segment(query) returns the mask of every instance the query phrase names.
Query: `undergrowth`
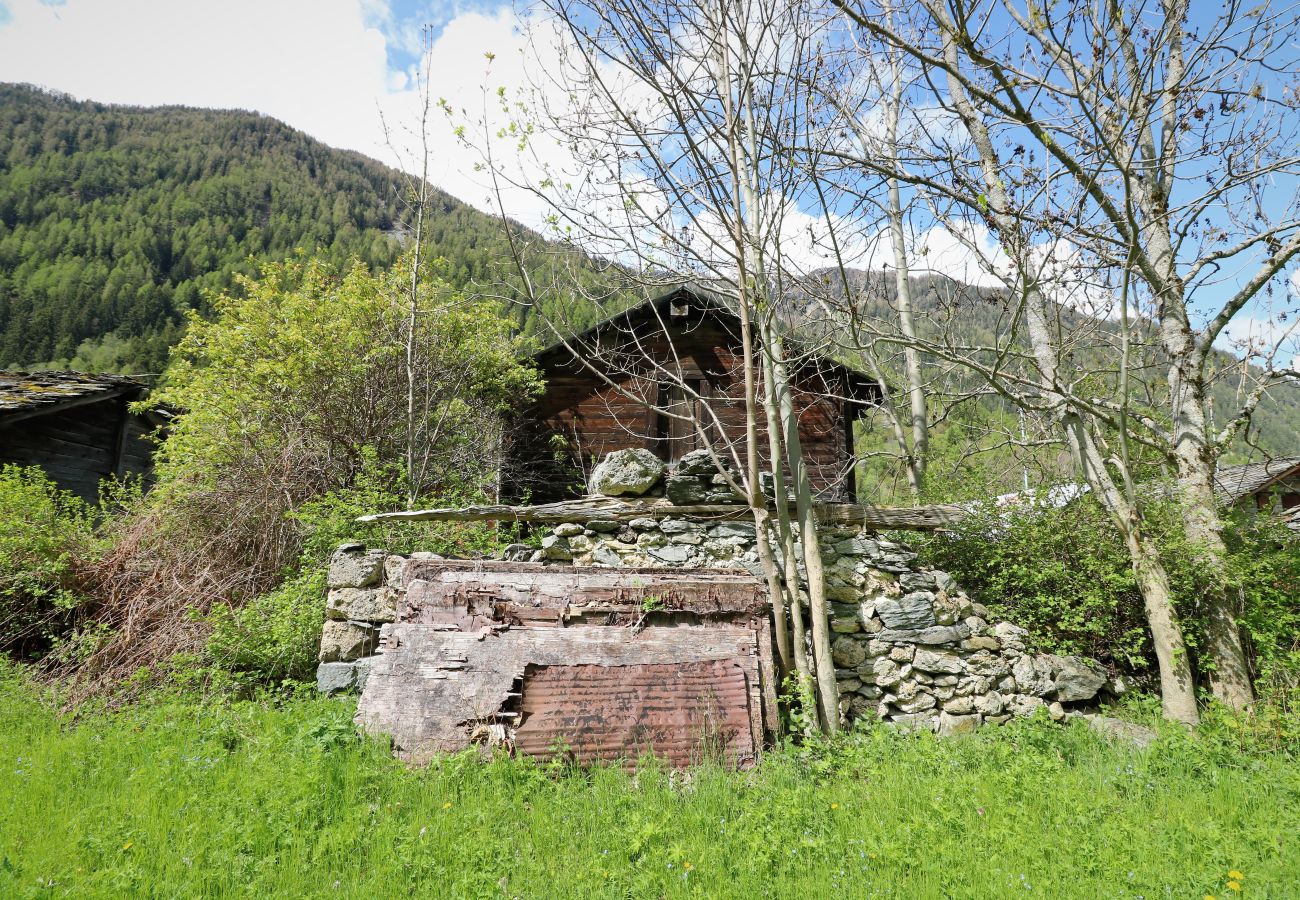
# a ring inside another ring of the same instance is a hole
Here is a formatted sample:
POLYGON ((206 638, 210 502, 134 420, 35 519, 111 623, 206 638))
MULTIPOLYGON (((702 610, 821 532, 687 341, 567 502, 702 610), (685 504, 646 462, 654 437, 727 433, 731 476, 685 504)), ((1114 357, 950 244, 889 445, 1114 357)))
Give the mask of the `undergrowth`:
POLYGON ((0 679, 0 895, 7 897, 237 896, 280 897, 964 897, 1293 897, 1300 864, 1300 766, 1288 752, 1243 753, 1226 732, 1185 733, 1170 727, 1147 752, 1107 743, 1081 725, 1065 728, 1031 720, 952 741, 870 729, 835 742, 769 752, 757 770, 736 773, 705 766, 682 777, 645 762, 635 773, 463 755, 438 758, 427 770, 410 770, 392 759, 384 742, 355 736, 351 702, 281 694, 236 702, 192 693, 153 694, 136 706, 61 721, 11 666, 0 679))

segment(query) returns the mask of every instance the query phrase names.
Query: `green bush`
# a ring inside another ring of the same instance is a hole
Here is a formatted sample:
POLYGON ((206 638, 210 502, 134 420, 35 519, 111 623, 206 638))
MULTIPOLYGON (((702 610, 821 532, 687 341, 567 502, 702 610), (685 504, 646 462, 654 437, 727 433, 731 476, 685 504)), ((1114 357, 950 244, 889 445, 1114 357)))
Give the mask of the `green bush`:
POLYGON ((93 508, 77 497, 58 488, 39 468, 7 465, 0 469, 0 649, 26 656, 38 654, 46 648, 67 615, 80 602, 75 583, 73 562, 78 553, 88 552, 93 541, 93 508))
MULTIPOLYGON (((918 547, 930 564, 946 570, 996 615, 1028 628, 1043 650, 1089 655, 1134 675, 1156 671, 1146 627, 1143 604, 1125 547, 1099 502, 1087 495, 1061 509, 1030 504, 1008 511, 980 510, 950 532, 923 540, 918 547)), ((1300 679, 1300 544, 1286 528, 1269 519, 1229 520, 1225 536, 1229 548, 1228 577, 1237 595, 1239 621, 1251 640, 1252 658, 1260 691, 1272 697, 1294 696, 1300 679)), ((1201 601, 1209 588, 1198 550, 1184 537, 1173 503, 1151 503, 1146 524, 1159 543, 1189 648, 1194 654, 1200 642, 1201 601)))
POLYGON ((274 681, 309 678, 314 669, 325 609, 325 571, 319 568, 305 572, 285 581, 273 591, 263 594, 240 606, 221 606, 214 608, 210 620, 213 629, 208 642, 208 650, 216 664, 235 671, 252 674, 259 680, 274 681))

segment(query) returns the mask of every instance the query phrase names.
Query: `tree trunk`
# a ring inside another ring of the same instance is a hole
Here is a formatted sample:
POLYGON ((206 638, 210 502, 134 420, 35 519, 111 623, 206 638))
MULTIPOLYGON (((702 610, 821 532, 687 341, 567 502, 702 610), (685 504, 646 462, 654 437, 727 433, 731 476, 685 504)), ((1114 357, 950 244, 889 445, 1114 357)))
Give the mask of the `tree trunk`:
POLYGON ((1175 617, 1171 591, 1166 571, 1153 547, 1140 528, 1130 528, 1126 535, 1126 543, 1144 600, 1146 616, 1158 662, 1162 699, 1162 711, 1165 718, 1192 726, 1196 725, 1199 719, 1190 664, 1180 628, 1175 617))

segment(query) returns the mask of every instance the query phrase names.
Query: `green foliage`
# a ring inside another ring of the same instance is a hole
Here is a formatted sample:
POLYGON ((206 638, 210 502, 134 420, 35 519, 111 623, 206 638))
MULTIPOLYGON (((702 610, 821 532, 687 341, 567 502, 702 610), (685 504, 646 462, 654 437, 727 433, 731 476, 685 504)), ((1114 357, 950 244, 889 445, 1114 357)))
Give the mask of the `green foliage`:
MULTIPOLYGON (((1060 508, 1032 501, 1001 512, 984 507, 949 532, 916 542, 928 563, 951 572, 966 589, 996 615, 1028 628, 1044 650, 1092 656, 1131 673, 1155 672, 1155 663, 1147 633, 1142 600, 1124 544, 1100 504, 1089 495, 1060 508)), ((1263 693, 1280 698, 1296 691, 1300 672, 1300 543, 1285 527, 1261 518, 1229 522, 1225 536, 1230 550, 1226 573, 1238 596, 1239 619, 1251 639, 1257 679, 1263 693)), ((1177 507, 1167 500, 1147 503, 1146 527, 1156 539, 1170 577, 1177 610, 1183 619, 1189 648, 1194 654, 1200 642, 1201 600, 1211 584, 1199 550, 1185 539, 1177 507)))
POLYGON ((73 563, 78 554, 89 556, 93 551, 93 521, 91 508, 76 496, 61 490, 38 468, 7 465, 0 468, 0 649, 28 653, 40 651, 55 634, 61 617, 78 604, 73 563))
POLYGON ((84 714, 74 726, 62 722, 9 671, 0 680, 0 757, 8 766, 0 787, 0 894, 8 897, 132 895, 302 897, 762 897, 1003 898, 1013 895, 1056 897, 1222 897, 1229 871, 1242 872, 1245 896, 1289 898, 1300 863, 1300 768, 1288 754, 1224 755, 1221 741, 1168 728, 1149 752, 1106 743, 1080 724, 1066 728, 1032 720, 953 741, 874 730, 806 748, 778 747, 751 773, 703 766, 683 776, 644 762, 634 776, 617 769, 586 770, 500 758, 484 763, 474 754, 439 757, 424 771, 391 760, 386 742, 354 737, 351 703, 305 698, 222 703, 185 696, 155 698, 116 713, 84 714))
POLYGON ((1069 654, 1080 654, 1112 663, 1126 670, 1146 670, 1151 652, 1141 598, 1127 552, 1105 510, 1088 496, 1061 509, 1030 503, 1003 511, 983 506, 948 533, 914 542, 928 563, 951 572, 972 597, 987 606, 996 618, 1006 619, 1027 628, 1042 649, 1069 654))
POLYGON ((210 615, 212 630, 207 647, 215 663, 235 671, 253 673, 258 679, 274 682, 289 679, 307 679, 314 671, 324 615, 326 582, 324 569, 315 569, 293 576, 271 591, 258 596, 239 606, 217 606, 210 615))

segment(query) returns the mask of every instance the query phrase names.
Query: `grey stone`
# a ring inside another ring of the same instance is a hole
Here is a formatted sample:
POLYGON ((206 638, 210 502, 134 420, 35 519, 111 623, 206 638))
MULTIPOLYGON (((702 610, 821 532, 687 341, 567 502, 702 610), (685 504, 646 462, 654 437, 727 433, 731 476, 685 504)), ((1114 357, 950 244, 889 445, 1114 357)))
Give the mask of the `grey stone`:
POLYGON ((945 712, 941 712, 939 717, 938 734, 947 737, 972 733, 977 730, 980 724, 981 718, 978 714, 958 715, 945 712))
POLYGON ((899 598, 886 598, 876 601, 875 612, 889 629, 908 630, 920 630, 934 625, 933 594, 922 590, 906 594, 899 598))
POLYGON ((1023 650, 1025 646, 1025 640, 1029 633, 1024 629, 1007 622, 998 622, 993 627, 993 634, 1001 641, 1003 645, 1023 650))
POLYGON ((328 575, 328 586, 332 588, 364 588, 377 585, 382 581, 387 553, 382 550, 365 550, 363 545, 353 543, 343 545, 337 549, 331 558, 328 575))
POLYGON ((922 647, 916 650, 912 663, 917 670, 933 673, 958 674, 965 672, 966 667, 963 661, 957 654, 946 651, 937 651, 922 647))
MULTIPOLYGON (((674 475, 703 476, 713 476, 720 473, 719 467, 710 453, 707 449, 699 449, 688 453, 681 457, 673 467, 674 475)), ((719 456, 719 461, 723 462, 723 468, 729 468, 725 456, 719 456)))
POLYGON ((380 623, 395 621, 396 615, 396 595, 386 587, 364 588, 336 588, 330 590, 327 597, 326 614, 328 618, 338 620, 353 620, 380 623))
POLYGON ((555 526, 552 533, 559 537, 566 538, 581 535, 585 529, 581 524, 565 522, 555 526))
POLYGON ((362 658, 353 663, 356 675, 356 688, 359 693, 364 691, 373 667, 373 663, 377 657, 371 656, 362 658))
POLYGON ((1052 720, 1058 722, 1063 721, 1066 717, 1066 712, 1062 704, 1058 701, 1053 701, 1048 704, 1048 714, 1052 720))
POLYGON ((506 546, 502 553, 502 559, 509 561, 526 561, 532 553, 534 548, 524 544, 518 543, 513 543, 506 546))
POLYGON ((376 634, 374 630, 351 622, 326 621, 323 627, 319 658, 321 662, 350 662, 373 652, 376 645, 376 634))
POLYGON ((543 559, 562 561, 572 560, 572 553, 567 540, 555 535, 546 535, 541 542, 541 553, 543 559))
POLYGON ((927 573, 917 572, 911 572, 901 575, 899 581, 904 591, 933 591, 937 586, 935 578, 927 573))
POLYGON ((319 692, 329 695, 345 692, 356 687, 357 675, 354 663, 348 662, 324 662, 318 666, 316 674, 316 685, 319 692))
POLYGON ((756 540, 755 526, 751 523, 741 522, 722 522, 709 528, 709 535, 714 538, 739 538, 749 541, 756 540))
POLYGON ((998 651, 1001 647, 1000 642, 997 638, 990 636, 974 636, 961 641, 961 648, 964 650, 979 650, 998 651))
POLYGON ((837 617, 830 620, 831 630, 836 633, 843 634, 852 634, 857 633, 862 629, 856 617, 837 617))
POLYGON ((1045 707, 1046 703, 1041 697, 1029 695, 1017 694, 1008 699, 1006 705, 1006 711, 1016 716, 1023 717, 1031 716, 1037 710, 1045 707))
POLYGON ((837 687, 841 695, 855 692, 864 685, 858 678, 837 678, 837 687))
POLYGON ((900 645, 892 648, 889 652, 889 658, 894 661, 900 663, 911 663, 916 653, 916 647, 913 645, 900 645))
POLYGON ((837 668, 846 669, 854 669, 866 660, 866 650, 862 643, 846 635, 836 639, 832 645, 832 661, 837 668))
POLYGON ((616 536, 616 540, 621 543, 626 544, 635 545, 638 539, 638 532, 630 527, 625 527, 618 532, 616 536))
POLYGON ((841 542, 835 545, 835 551, 846 556, 867 557, 873 556, 880 551, 878 545, 873 541, 867 539, 854 537, 841 542))
POLYGON ((949 674, 944 674, 933 677, 933 683, 937 686, 950 686, 955 687, 961 680, 957 675, 949 674))
POLYGON ((644 517, 632 519, 627 526, 637 531, 650 531, 659 529, 659 522, 653 518, 644 517))
POLYGON ((665 467, 663 462, 650 451, 642 448, 615 451, 605 456, 596 467, 591 476, 589 490, 590 494, 608 496, 641 496, 651 489, 663 475, 665 467))
POLYGON ((648 550, 649 555, 662 562, 672 565, 681 565, 686 563, 692 554, 691 548, 678 545, 669 545, 662 547, 652 548, 648 550))
POLYGON ((659 528, 664 534, 673 535, 678 535, 690 532, 698 532, 702 529, 695 523, 685 519, 679 519, 667 518, 659 521, 659 528))
POLYGON ((891 704, 903 713, 915 713, 935 708, 937 704, 936 698, 928 693, 919 692, 909 699, 898 699, 891 704))
POLYGON ((1045 697, 1054 690, 1051 665, 1046 657, 1023 656, 1015 662, 1012 671, 1019 693, 1041 697, 1045 697))
POLYGON ((902 670, 898 664, 888 658, 876 658, 871 666, 872 676, 870 681, 883 688, 893 687, 902 680, 902 670))
POLYGON ((592 553, 592 562, 598 565, 612 567, 616 567, 621 565, 621 558, 611 549, 606 546, 598 546, 592 553))
POLYGON ((894 715, 889 718, 889 723, 900 730, 917 732, 926 731, 932 732, 936 730, 938 723, 938 716, 932 712, 921 712, 923 713, 894 715))
POLYGON ((670 502, 677 505, 699 505, 707 503, 711 492, 709 486, 696 477, 670 476, 665 479, 665 493, 670 502))
POLYGON ((1077 657, 1050 657, 1051 662, 1056 699, 1065 702, 1083 701, 1093 699, 1106 683, 1106 676, 1093 670, 1077 657))
POLYGON ((1131 743, 1139 749, 1144 749, 1152 744, 1157 738, 1157 733, 1143 726, 1112 717, 1101 715, 1085 715, 1084 718, 1090 728, 1108 739, 1122 740, 1131 743))
POLYGON ((992 716, 1001 714, 1006 706, 1001 694, 997 692, 990 692, 976 695, 972 698, 975 710, 986 716, 992 716))
POLYGON ((955 578, 948 573, 940 570, 934 570, 933 575, 937 588, 948 594, 953 594, 957 591, 958 586, 955 578))
POLYGON ((594 520, 586 523, 586 528, 591 531, 598 533, 612 533, 617 532, 620 528, 619 522, 611 520, 594 520))
POLYGON ((956 643, 970 636, 970 629, 963 624, 949 626, 939 626, 918 630, 897 630, 887 629, 880 632, 875 636, 880 640, 907 643, 929 644, 956 643))

